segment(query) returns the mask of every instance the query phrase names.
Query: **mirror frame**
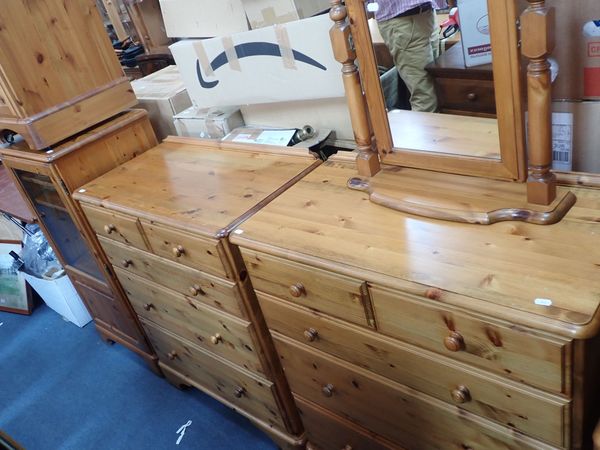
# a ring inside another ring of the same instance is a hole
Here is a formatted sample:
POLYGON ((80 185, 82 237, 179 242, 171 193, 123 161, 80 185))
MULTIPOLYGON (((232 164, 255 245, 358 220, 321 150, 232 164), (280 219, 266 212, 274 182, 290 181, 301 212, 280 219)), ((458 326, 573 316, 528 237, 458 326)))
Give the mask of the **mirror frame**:
POLYGON ((376 146, 381 163, 444 172, 498 179, 525 181, 528 171, 525 140, 524 101, 524 84, 522 78, 521 58, 518 27, 519 15, 517 8, 517 0, 488 0, 492 47, 493 70, 500 144, 500 159, 493 159, 436 153, 393 147, 392 137, 377 68, 374 49, 368 25, 366 9, 366 0, 345 0, 364 93, 376 146))

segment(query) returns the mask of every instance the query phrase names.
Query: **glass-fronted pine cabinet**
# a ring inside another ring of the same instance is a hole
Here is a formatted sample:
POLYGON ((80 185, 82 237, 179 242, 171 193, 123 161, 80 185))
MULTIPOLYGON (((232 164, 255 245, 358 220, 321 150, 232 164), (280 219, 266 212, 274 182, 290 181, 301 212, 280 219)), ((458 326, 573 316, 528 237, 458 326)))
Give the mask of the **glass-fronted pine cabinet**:
POLYGON ((103 339, 109 342, 118 342, 142 356, 154 371, 158 371, 155 357, 118 281, 112 272, 108 261, 78 204, 70 197, 79 187, 157 145, 157 141, 145 111, 133 110, 116 117, 71 139, 40 151, 30 149, 23 140, 0 149, 3 162, 19 188, 39 218, 40 225, 80 296, 94 319, 96 327, 103 339))

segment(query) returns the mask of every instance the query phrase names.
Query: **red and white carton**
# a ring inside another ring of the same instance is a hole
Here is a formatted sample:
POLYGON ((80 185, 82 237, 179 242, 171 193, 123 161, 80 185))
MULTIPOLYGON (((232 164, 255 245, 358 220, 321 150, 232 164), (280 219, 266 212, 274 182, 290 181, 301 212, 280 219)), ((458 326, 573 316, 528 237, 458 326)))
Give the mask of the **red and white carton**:
POLYGON ((588 100, 600 100, 600 20, 594 20, 586 23, 583 28, 583 34, 585 42, 585 48, 586 52, 584 61, 584 98, 588 100))
POLYGON ((463 51, 465 59, 465 66, 470 67, 492 63, 492 54, 487 0, 458 0, 458 7, 463 51))

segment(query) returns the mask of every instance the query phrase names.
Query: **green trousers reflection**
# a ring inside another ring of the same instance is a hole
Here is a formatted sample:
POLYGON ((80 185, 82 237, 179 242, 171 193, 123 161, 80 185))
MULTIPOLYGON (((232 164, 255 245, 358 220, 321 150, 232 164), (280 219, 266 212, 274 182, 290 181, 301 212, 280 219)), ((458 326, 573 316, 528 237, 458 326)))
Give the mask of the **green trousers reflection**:
POLYGON ((421 14, 405 17, 394 18, 386 21, 378 22, 380 32, 393 58, 397 69, 401 77, 407 86, 411 95, 410 102, 413 111, 435 112, 438 108, 437 98, 432 78, 425 70, 425 66, 439 56, 439 35, 435 21, 435 11, 429 11, 421 14))

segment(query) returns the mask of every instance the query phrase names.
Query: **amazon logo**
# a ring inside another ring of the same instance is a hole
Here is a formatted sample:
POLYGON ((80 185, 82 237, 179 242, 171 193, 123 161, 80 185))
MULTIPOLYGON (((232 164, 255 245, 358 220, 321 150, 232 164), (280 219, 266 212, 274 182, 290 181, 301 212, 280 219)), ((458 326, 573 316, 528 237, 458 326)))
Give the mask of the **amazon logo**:
MULTIPOLYGON (((234 48, 238 59, 240 59, 257 56, 269 56, 282 58, 280 46, 276 44, 267 42, 251 42, 235 45, 234 48)), ((303 53, 292 49, 292 53, 295 61, 307 64, 317 68, 326 72, 326 67, 317 61, 303 53)), ((219 84, 219 80, 207 81, 203 75, 200 60, 197 60, 196 65, 197 77, 202 88, 209 89, 215 88, 219 84)), ((216 56, 210 64, 212 71, 215 72, 220 68, 228 63, 228 59, 225 50, 217 56, 216 56)))

